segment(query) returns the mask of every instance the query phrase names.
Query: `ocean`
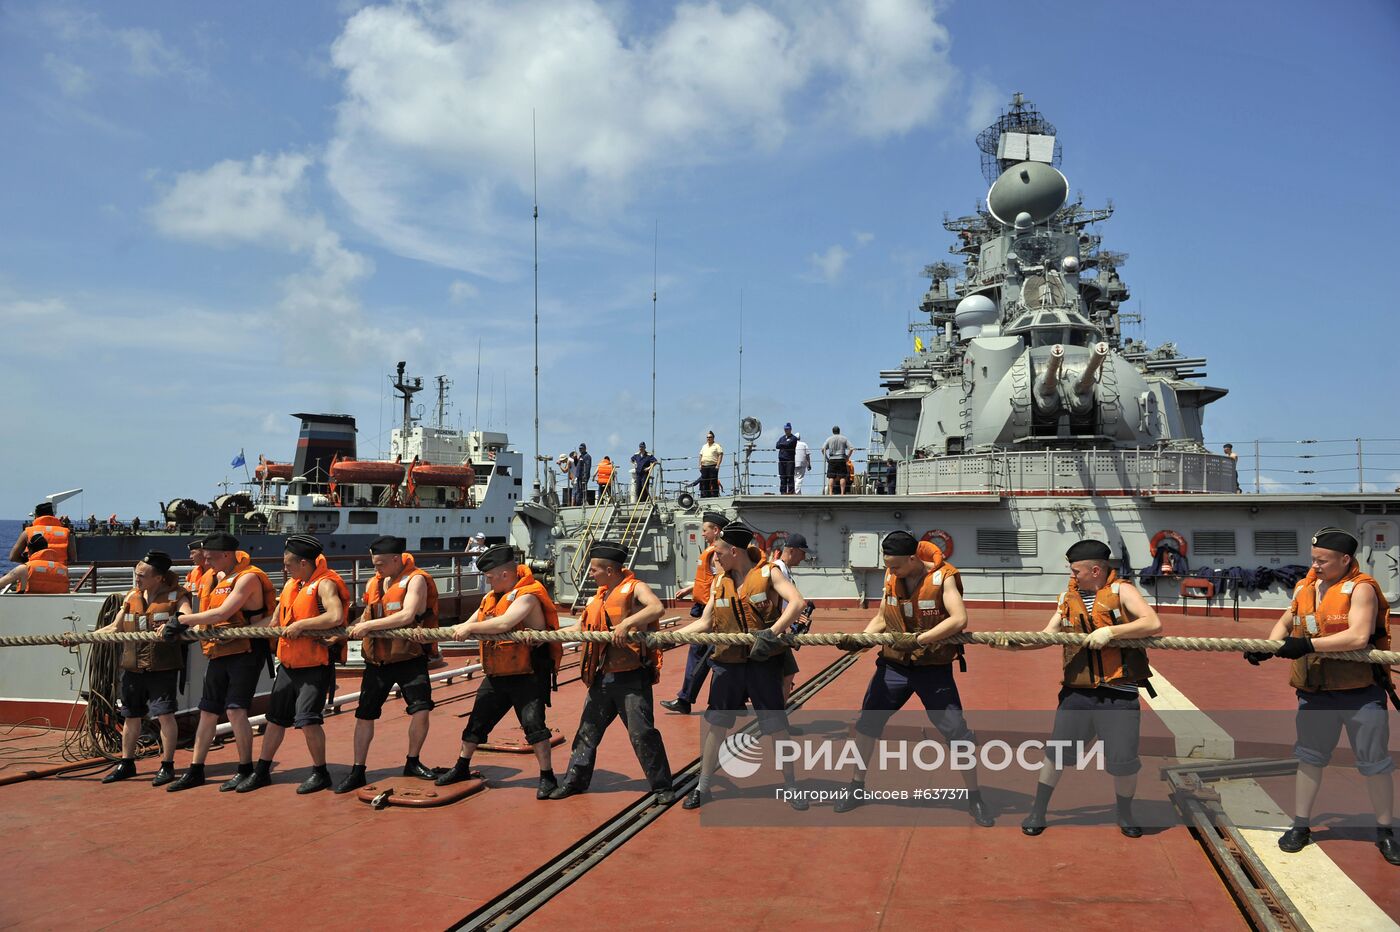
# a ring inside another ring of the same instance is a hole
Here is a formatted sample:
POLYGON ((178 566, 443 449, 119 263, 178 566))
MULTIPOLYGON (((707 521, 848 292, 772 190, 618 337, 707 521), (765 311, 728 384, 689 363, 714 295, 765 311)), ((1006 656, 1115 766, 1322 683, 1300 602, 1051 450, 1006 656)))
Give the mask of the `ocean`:
POLYGON ((0 519, 0 574, 7 571, 15 564, 5 559, 11 547, 25 526, 25 521, 13 519, 0 519))

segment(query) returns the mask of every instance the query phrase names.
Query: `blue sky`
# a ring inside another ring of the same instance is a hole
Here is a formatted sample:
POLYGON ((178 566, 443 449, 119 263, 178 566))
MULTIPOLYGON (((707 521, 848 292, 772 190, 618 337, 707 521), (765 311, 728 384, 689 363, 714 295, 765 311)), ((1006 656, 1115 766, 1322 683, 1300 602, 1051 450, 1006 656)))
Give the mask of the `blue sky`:
POLYGON ((531 451, 531 110, 539 132, 542 447, 628 454, 650 434, 650 329, 654 230, 658 241, 660 331, 657 446, 663 455, 691 455, 710 426, 732 447, 736 417, 738 309, 744 303, 743 408, 774 430, 789 418, 811 439, 838 423, 862 442, 870 425, 860 400, 878 393, 876 372, 905 356, 924 263, 947 257, 943 213, 970 213, 985 192, 972 137, 1020 89, 1058 126, 1070 185, 1092 205, 1114 200, 1104 245, 1131 254, 1123 271, 1153 344, 1168 340, 1209 359, 1209 382, 1232 390, 1206 416, 1209 441, 1393 436, 1397 323, 1387 272, 1395 263, 1399 7, 1390 2, 1117 4, 1092 2, 635 4, 545 0, 521 3, 90 4, 8 2, 0 8, 0 204, 0 382, 13 423, 4 448, 0 514, 21 515, 41 493, 83 485, 86 511, 154 514, 157 499, 211 497, 238 449, 283 460, 293 451, 296 410, 346 411, 359 417, 362 456, 387 442, 386 374, 403 358, 414 372, 455 378, 457 413, 471 426, 478 339, 483 346, 481 425, 505 426, 527 456, 531 451))

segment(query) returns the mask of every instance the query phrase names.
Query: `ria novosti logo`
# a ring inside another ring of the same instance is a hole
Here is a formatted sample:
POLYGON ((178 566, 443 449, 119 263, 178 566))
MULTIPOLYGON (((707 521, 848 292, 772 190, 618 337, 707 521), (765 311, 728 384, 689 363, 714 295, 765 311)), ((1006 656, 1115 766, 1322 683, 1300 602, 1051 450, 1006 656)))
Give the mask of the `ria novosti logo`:
MULTIPOLYGON (((1060 767, 1105 770, 1105 748, 1102 740, 1027 740, 1014 745, 999 739, 980 744, 959 740, 946 744, 934 740, 906 741, 881 741, 866 755, 854 740, 810 739, 799 740, 783 739, 774 741, 772 769, 782 771, 785 766, 796 765, 809 773, 841 771, 852 766, 860 770, 932 772, 941 770, 966 771, 980 768, 995 772, 1014 768, 1037 773, 1047 757, 1056 759, 1060 767)), ((734 732, 720 745, 719 768, 731 778, 744 779, 757 774, 766 756, 759 736, 734 732)))
POLYGON ((721 745, 718 757, 719 767, 729 776, 736 779, 742 779, 753 776, 760 768, 763 755, 760 739, 754 735, 738 732, 728 736, 721 745))

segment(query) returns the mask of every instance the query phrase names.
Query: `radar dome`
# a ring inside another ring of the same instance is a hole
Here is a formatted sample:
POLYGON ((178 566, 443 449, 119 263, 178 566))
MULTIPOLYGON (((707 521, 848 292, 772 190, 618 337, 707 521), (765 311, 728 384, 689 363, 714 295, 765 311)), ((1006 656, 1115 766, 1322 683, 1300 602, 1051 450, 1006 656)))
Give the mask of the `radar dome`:
POLYGON ((1050 165, 1040 162, 1026 161, 1012 166, 1004 171, 989 190, 987 197, 988 208, 995 219, 1005 225, 1012 226, 1020 212, 1028 213, 1035 224, 1050 218, 1065 202, 1069 193, 1068 182, 1064 175, 1050 165))
POLYGON ((1073 256, 1065 256, 1061 262, 1062 270, 1066 273, 1072 274, 1078 271, 1080 264, 1078 258, 1073 256))
POLYGON ((954 322, 962 339, 970 339, 980 336, 983 327, 997 323, 999 318, 996 305, 988 295, 978 293, 967 296, 960 301, 955 310, 954 322))

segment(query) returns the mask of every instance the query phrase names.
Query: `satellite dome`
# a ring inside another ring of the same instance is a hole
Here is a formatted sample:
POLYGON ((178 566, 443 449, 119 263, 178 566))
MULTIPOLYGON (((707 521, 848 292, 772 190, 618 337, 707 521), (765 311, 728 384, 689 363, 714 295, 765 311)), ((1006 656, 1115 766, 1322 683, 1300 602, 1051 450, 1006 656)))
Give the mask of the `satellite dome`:
POLYGON ((988 207, 993 217, 1004 225, 1012 226, 1021 212, 1029 214, 1033 223, 1042 222, 1050 217, 1065 203, 1069 191, 1068 182, 1064 175, 1051 166, 1042 162, 1026 161, 1012 166, 1004 171, 989 190, 987 197, 988 207))
POLYGON ((983 327, 997 323, 999 318, 995 302, 985 294, 978 293, 967 296, 960 301, 955 310, 954 322, 961 338, 970 339, 981 335, 983 327))
POLYGON ((1066 273, 1072 274, 1078 271, 1080 264, 1078 258, 1074 256, 1065 256, 1061 262, 1062 270, 1066 273))

